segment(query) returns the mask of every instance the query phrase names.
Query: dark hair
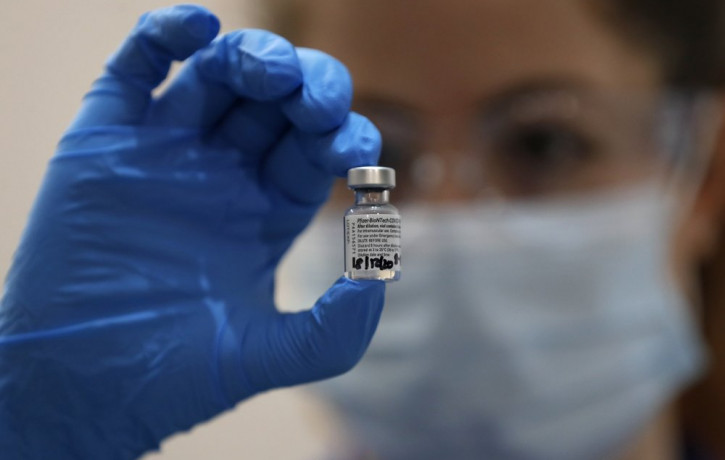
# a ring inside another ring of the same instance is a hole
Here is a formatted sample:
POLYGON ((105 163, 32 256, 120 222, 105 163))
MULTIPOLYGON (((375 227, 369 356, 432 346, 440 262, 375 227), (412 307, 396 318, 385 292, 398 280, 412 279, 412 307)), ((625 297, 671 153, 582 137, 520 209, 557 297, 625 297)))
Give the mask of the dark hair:
POLYGON ((680 87, 717 87, 725 85, 725 2, 721 0, 593 0, 609 22, 634 44, 648 47, 655 55, 660 57, 668 84, 680 87))
MULTIPOLYGON (((667 83, 673 86, 694 88, 725 86, 725 0, 588 0, 595 6, 609 26, 621 33, 625 39, 636 46, 643 46, 647 52, 653 53, 661 59, 667 83)), ((301 0, 260 0, 263 20, 271 30, 279 32, 295 42, 305 25, 305 2, 301 0)))

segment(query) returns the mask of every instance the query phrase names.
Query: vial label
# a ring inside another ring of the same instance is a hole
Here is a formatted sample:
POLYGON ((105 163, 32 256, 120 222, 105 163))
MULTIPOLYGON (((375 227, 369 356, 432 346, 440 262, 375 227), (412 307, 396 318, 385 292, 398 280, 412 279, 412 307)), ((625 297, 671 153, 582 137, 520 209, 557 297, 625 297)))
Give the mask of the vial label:
POLYGON ((384 273, 393 274, 401 270, 401 218, 397 215, 375 214, 362 214, 345 216, 345 233, 346 251, 345 272, 354 275, 369 275, 374 278, 385 277, 384 273))

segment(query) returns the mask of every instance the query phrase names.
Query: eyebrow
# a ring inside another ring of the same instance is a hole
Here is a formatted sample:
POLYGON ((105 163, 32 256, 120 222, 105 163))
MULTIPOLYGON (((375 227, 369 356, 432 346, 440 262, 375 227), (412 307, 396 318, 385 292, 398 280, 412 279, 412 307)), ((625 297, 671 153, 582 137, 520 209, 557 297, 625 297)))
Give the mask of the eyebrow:
MULTIPOLYGON (((478 108, 479 116, 488 116, 505 111, 520 100, 541 94, 559 92, 574 95, 582 95, 593 90, 593 85, 589 82, 569 77, 548 77, 520 81, 509 85, 473 102, 478 108)), ((397 116, 402 115, 407 118, 415 119, 420 110, 413 105, 393 95, 368 95, 364 94, 356 95, 352 107, 357 110, 363 110, 368 109, 393 114, 397 116)))
POLYGON ((554 77, 524 81, 516 83, 502 89, 487 97, 482 98, 477 104, 479 114, 483 116, 487 116, 505 111, 515 103, 522 99, 541 94, 554 93, 563 93, 571 95, 582 95, 594 89, 590 83, 578 79, 554 77))

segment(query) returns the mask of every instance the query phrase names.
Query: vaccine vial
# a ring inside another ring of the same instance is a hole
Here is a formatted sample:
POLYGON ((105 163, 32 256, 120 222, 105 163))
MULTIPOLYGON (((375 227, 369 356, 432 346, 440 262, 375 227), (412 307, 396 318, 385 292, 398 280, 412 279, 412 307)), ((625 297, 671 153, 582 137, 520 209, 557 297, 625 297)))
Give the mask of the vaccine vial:
POLYGON ((355 192, 355 204, 346 211, 344 218, 345 264, 344 274, 347 278, 354 279, 394 281, 401 279, 401 220, 398 210, 389 203, 390 192, 395 186, 395 170, 387 167, 361 167, 348 170, 348 187, 355 192))

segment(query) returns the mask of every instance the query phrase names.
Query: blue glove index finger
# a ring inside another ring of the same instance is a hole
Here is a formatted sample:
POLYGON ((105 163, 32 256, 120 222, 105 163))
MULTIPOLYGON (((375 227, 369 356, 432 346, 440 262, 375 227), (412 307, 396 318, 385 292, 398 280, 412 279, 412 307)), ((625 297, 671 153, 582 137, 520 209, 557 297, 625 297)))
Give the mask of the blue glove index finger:
POLYGON ((217 131, 244 154, 244 158, 250 163, 258 162, 258 157, 269 150, 280 138, 291 122, 300 131, 310 133, 326 133, 342 125, 350 109, 352 94, 352 83, 347 69, 337 60, 322 52, 303 48, 297 48, 303 81, 302 86, 280 103, 276 101, 263 102, 251 100, 240 101, 226 113, 217 131))
POLYGON ((231 144, 243 154, 243 164, 258 164, 261 157, 275 145, 289 128, 290 123, 283 113, 278 103, 245 100, 239 102, 227 112, 222 121, 216 129, 216 134, 231 144))
POLYGON ((211 47, 201 51, 195 59, 195 64, 202 76, 211 81, 224 84, 234 91, 237 95, 255 100, 272 100, 287 95, 301 84, 302 76, 299 60, 293 46, 283 37, 264 30, 254 29, 248 29, 226 34, 211 47))
POLYGON ((211 45, 195 54, 161 96, 152 105, 148 120, 149 124, 157 126, 176 126, 192 128, 205 128, 217 124, 232 106, 241 100, 268 101, 279 99, 290 94, 302 84, 302 73, 295 48, 286 39, 264 30, 248 29, 228 33, 214 41, 211 45))
POLYGON ((149 12, 143 15, 129 36, 120 47, 109 59, 106 64, 106 72, 96 81, 84 100, 83 106, 71 128, 76 129, 113 124, 119 125, 140 123, 144 120, 150 99, 152 90, 166 78, 172 61, 185 59, 208 44, 218 32, 220 25, 219 21, 213 14, 203 7, 191 5, 181 5, 149 12))
POLYGON ((378 164, 382 141, 379 131, 368 119, 352 111, 347 117, 341 127, 332 132, 323 135, 306 133, 292 129, 272 151, 267 158, 262 171, 262 177, 266 186, 276 188, 285 199, 295 203, 313 205, 318 205, 326 200, 335 177, 344 177, 350 168, 378 164))
POLYGON ((116 54, 111 57, 107 63, 108 70, 120 72, 143 83, 150 83, 155 87, 166 75, 165 68, 174 60, 184 60, 209 43, 219 33, 220 21, 204 7, 193 5, 178 5, 149 12, 142 15, 132 33, 116 54))
POLYGON ((316 133, 325 133, 340 126, 350 110, 353 95, 352 80, 347 68, 338 60, 327 54, 317 50, 302 48, 297 48, 303 75, 303 84, 301 88, 290 96, 282 105, 282 109, 291 122, 303 132, 316 133))

